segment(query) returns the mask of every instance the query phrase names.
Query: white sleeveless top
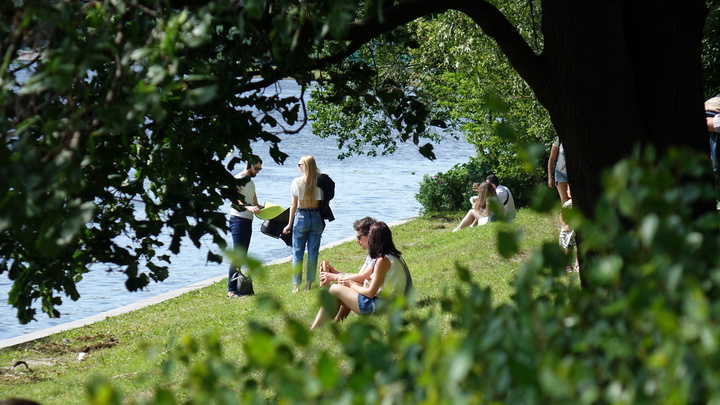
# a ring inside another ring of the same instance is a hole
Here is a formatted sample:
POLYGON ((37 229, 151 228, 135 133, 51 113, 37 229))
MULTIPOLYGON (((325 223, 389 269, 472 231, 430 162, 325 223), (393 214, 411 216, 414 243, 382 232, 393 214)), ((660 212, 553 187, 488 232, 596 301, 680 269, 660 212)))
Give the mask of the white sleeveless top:
MULTIPOLYGON (((404 267, 400 260, 395 255, 388 255, 387 257, 391 262, 390 268, 386 274, 382 285, 375 296, 383 298, 392 298, 399 294, 404 294, 406 287, 407 279, 404 267)), ((372 274, 369 280, 365 280, 365 286, 368 287, 373 276, 372 274)))

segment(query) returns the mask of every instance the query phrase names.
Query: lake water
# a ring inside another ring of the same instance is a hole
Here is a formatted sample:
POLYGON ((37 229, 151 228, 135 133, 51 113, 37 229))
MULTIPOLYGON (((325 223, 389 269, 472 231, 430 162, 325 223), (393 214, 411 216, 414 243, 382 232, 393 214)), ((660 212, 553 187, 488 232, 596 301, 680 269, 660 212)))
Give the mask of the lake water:
MULTIPOLYGON (((334 139, 322 139, 312 135, 308 124, 299 134, 283 136, 279 148, 290 156, 284 165, 275 164, 269 156, 266 144, 258 143, 253 146, 254 151, 264 160, 263 171, 254 179, 260 204, 267 201, 287 207, 290 201, 290 184, 293 178, 298 176, 297 162, 302 155, 309 154, 314 156, 321 171, 330 175, 336 183, 335 197, 331 204, 337 220, 327 223, 322 239, 323 245, 355 235, 351 224, 358 218, 369 216, 389 223, 417 215, 421 207, 415 198, 423 175, 444 172, 456 164, 466 162, 474 153, 473 147, 464 141, 449 139, 435 146, 436 160, 431 161, 423 157, 412 144, 401 144, 393 156, 367 157, 351 157, 341 161, 336 158, 339 153, 334 139)), ((0 280, 0 341, 88 317, 205 280, 227 274, 228 264, 206 263, 207 250, 212 246, 209 238, 199 250, 186 240, 179 255, 173 256, 169 269, 169 277, 161 283, 151 283, 144 291, 130 293, 124 287, 125 276, 120 273, 107 273, 102 270, 89 272, 77 286, 81 297, 77 302, 65 297, 60 307, 61 317, 54 319, 41 312, 38 305, 37 321, 22 326, 17 322, 15 310, 7 304, 7 295, 10 288, 10 281, 5 274, 0 280)), ((291 250, 283 242, 260 233, 261 220, 255 219, 253 226, 254 230, 249 250, 250 255, 264 262, 291 256, 291 250)), ((285 81, 281 83, 282 93, 300 94, 294 82, 285 81)), ((224 213, 230 211, 228 204, 222 208, 224 213)), ((232 245, 231 237, 226 235, 227 244, 232 245)), ((292 282, 288 279, 288 290, 292 282)))

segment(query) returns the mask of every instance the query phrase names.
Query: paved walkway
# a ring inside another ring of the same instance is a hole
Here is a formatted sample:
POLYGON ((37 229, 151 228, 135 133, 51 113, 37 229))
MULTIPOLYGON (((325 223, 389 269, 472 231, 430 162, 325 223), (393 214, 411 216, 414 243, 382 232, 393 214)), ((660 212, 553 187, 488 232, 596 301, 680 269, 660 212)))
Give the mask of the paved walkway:
MULTIPOLYGON (((104 312, 85 318, 35 332, 16 337, 3 340, 0 341, 0 349, 17 345, 46 337, 61 332, 85 326, 97 322, 101 321, 109 317, 120 315, 174 298, 191 291, 206 287, 227 278, 227 276, 220 276, 206 280, 175 290, 133 303, 119 308, 104 312)), ((334 247, 343 243, 355 240, 354 236, 342 240, 330 243, 321 247, 322 250, 334 247)), ((293 257, 289 256, 263 264, 267 266, 289 262, 293 257)), ((388 224, 391 226, 398 225, 410 221, 416 217, 413 217, 388 224)))

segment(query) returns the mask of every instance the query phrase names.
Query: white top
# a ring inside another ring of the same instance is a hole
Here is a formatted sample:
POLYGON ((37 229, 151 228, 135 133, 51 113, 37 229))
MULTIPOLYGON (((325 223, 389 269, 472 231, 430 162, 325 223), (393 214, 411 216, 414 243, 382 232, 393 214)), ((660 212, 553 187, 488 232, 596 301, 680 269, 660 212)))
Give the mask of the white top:
POLYGON ((716 114, 713 119, 713 124, 716 132, 720 132, 720 114, 716 114))
POLYGON ((369 255, 367 255, 364 263, 361 267, 362 268, 368 266, 374 267, 375 265, 376 259, 371 258, 369 255))
MULTIPOLYGON (((405 293, 408 293, 410 288, 413 287, 412 278, 409 274, 409 270, 402 263, 400 259, 396 260, 406 274, 406 278, 404 290, 405 293)), ((375 266, 377 259, 374 259, 367 255, 364 263, 361 269, 368 266, 373 267, 375 266)), ((394 263, 391 258, 391 270, 394 263)), ((365 286, 369 286, 369 282, 366 282, 365 286)))
POLYGON ((390 268, 386 274, 382 285, 379 289, 376 295, 382 298, 392 298, 399 294, 404 294, 406 288, 407 280, 404 267, 399 259, 393 255, 388 255, 387 257, 391 262, 390 268))
MULTIPOLYGON (((255 184, 251 178, 243 187, 240 187, 240 193, 245 201, 244 204, 242 201, 238 201, 238 205, 254 205, 255 197, 256 193, 255 188, 255 184)), ((254 218, 254 214, 250 211, 247 210, 239 211, 231 207, 230 211, 230 215, 252 220, 254 218)), ((241 172, 235 175, 235 179, 241 179, 245 177, 241 172)))
POLYGON ((497 198, 504 206, 505 216, 508 220, 512 220, 516 217, 517 211, 514 203, 514 199, 509 189, 502 185, 496 187, 497 198))
MULTIPOLYGON (((291 184, 291 196, 297 196, 299 200, 305 200, 305 195, 304 197, 305 190, 304 188, 300 189, 300 185, 304 177, 305 176, 301 176, 294 179, 291 184)), ((323 200, 323 193, 320 188, 316 186, 316 200, 323 200)))
POLYGON ((556 137, 554 143, 553 141, 553 145, 559 148, 557 159, 555 167, 555 171, 566 174, 566 165, 563 146, 560 142, 558 137, 556 137))

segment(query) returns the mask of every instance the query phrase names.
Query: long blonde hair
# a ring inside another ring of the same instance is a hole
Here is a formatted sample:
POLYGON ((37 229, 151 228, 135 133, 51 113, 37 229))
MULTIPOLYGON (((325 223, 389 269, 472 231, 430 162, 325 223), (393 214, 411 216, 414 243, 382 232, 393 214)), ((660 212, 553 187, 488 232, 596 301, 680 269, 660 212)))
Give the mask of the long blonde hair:
POLYGON ((312 204, 317 202, 316 192, 317 180, 319 173, 314 157, 310 155, 305 155, 300 158, 300 162, 304 165, 304 176, 300 184, 304 191, 303 195, 305 200, 312 204))
POLYGON ((484 181, 486 182, 481 183, 478 189, 478 197, 473 208, 476 210, 484 210, 487 206, 487 198, 493 197, 497 195, 496 191, 492 184, 488 181, 484 181))

